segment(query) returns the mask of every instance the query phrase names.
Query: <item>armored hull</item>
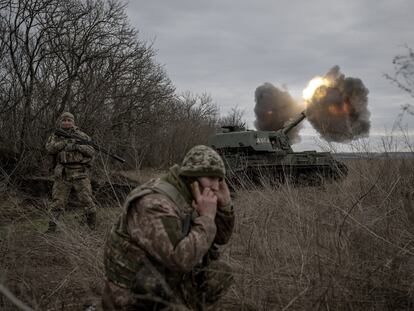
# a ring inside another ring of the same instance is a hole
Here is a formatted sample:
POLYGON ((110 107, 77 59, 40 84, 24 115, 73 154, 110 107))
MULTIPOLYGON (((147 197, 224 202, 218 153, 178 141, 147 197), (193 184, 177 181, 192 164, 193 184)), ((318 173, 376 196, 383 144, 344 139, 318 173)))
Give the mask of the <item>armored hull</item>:
POLYGON ((257 184, 268 183, 272 184, 277 183, 289 182, 295 184, 316 186, 324 182, 329 182, 343 178, 347 175, 347 167, 341 162, 335 160, 331 154, 327 152, 306 151, 302 152, 264 154, 233 154, 226 152, 220 152, 226 165, 227 173, 227 177, 230 183, 234 185, 246 185, 250 183, 257 184))
POLYGON ((296 184, 315 185, 343 178, 347 175, 347 168, 345 164, 337 160, 328 152, 307 151, 301 152, 294 152, 291 147, 289 139, 287 135, 290 130, 304 119, 305 115, 302 113, 298 118, 286 127, 278 131, 251 131, 229 126, 224 128, 228 131, 216 134, 211 140, 210 145, 223 157, 227 170, 227 178, 231 184, 236 185, 250 183, 256 184, 264 182, 277 183, 289 181, 296 184))

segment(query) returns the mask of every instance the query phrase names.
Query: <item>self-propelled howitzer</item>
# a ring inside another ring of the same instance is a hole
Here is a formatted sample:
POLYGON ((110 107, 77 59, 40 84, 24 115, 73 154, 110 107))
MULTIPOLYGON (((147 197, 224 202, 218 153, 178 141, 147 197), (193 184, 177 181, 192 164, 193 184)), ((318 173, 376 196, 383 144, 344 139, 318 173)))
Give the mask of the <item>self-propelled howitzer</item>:
POLYGON ((288 180, 293 183, 312 185, 318 185, 325 181, 330 181, 339 179, 347 175, 347 167, 342 163, 334 159, 331 153, 312 151, 294 152, 289 141, 288 133, 307 117, 303 111, 297 118, 281 129, 277 131, 254 131, 232 126, 228 126, 222 127, 228 131, 221 133, 217 133, 212 139, 210 144, 223 158, 226 165, 228 180, 234 185, 244 184, 252 182, 256 184, 261 183, 267 180, 272 183, 277 182, 284 182, 288 180))

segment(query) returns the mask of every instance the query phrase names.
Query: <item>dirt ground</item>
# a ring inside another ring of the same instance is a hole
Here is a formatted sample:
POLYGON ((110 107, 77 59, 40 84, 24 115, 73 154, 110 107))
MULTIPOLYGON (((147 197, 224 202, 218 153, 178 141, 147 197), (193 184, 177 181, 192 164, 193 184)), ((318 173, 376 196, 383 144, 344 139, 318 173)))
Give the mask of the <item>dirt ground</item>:
MULTIPOLYGON (((102 217, 97 221, 101 221, 96 232, 90 232, 88 228, 79 225, 77 212, 72 212, 65 215, 64 224, 56 234, 43 234, 47 228, 47 221, 45 217, 22 220, 9 225, 2 225, 0 233, 0 251, 2 255, 0 261, 0 275, 2 283, 11 291, 23 301, 27 302, 31 307, 37 310, 82 310, 85 304, 99 304, 102 283, 101 264, 101 251, 107 228, 102 223, 102 217)), ((15 310, 4 298, 0 305, 9 310, 15 310)))

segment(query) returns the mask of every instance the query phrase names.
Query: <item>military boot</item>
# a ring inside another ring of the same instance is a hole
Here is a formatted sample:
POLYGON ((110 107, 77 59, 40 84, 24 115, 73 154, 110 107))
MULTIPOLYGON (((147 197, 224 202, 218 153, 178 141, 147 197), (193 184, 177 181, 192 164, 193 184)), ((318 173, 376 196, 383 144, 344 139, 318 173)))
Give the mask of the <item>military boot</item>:
POLYGON ((86 219, 86 223, 91 230, 95 230, 96 226, 96 213, 94 212, 92 213, 88 213, 85 215, 86 219))

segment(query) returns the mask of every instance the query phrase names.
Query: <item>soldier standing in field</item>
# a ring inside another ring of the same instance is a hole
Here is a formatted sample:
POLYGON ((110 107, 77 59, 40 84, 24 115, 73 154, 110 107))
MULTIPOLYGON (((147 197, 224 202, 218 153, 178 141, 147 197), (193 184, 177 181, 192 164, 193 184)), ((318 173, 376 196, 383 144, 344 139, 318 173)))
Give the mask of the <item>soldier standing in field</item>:
MULTIPOLYGON (((70 139, 58 136, 54 132, 48 139, 46 145, 46 149, 49 154, 54 156, 54 182, 52 192, 52 201, 51 208, 53 217, 49 222, 48 232, 56 232, 56 222, 65 209, 71 190, 75 192, 81 205, 84 209, 84 217, 89 228, 94 229, 96 224, 96 207, 92 195, 91 183, 89 178, 91 164, 95 151, 90 145, 78 144, 75 139, 70 139)), ((90 141, 89 136, 81 131, 75 125, 74 115, 68 112, 64 112, 58 119, 58 127, 69 134, 77 136, 90 141)))
POLYGON ((218 300, 232 283, 233 279, 229 265, 220 259, 218 245, 223 245, 228 242, 234 228, 234 213, 229 190, 225 181, 225 167, 221 158, 212 148, 200 145, 192 148, 185 157, 181 166, 175 164, 164 177, 150 181, 134 189, 126 199, 123 212, 112 229, 105 246, 104 260, 106 280, 102 300, 104 310, 201 310, 214 309, 218 300))

